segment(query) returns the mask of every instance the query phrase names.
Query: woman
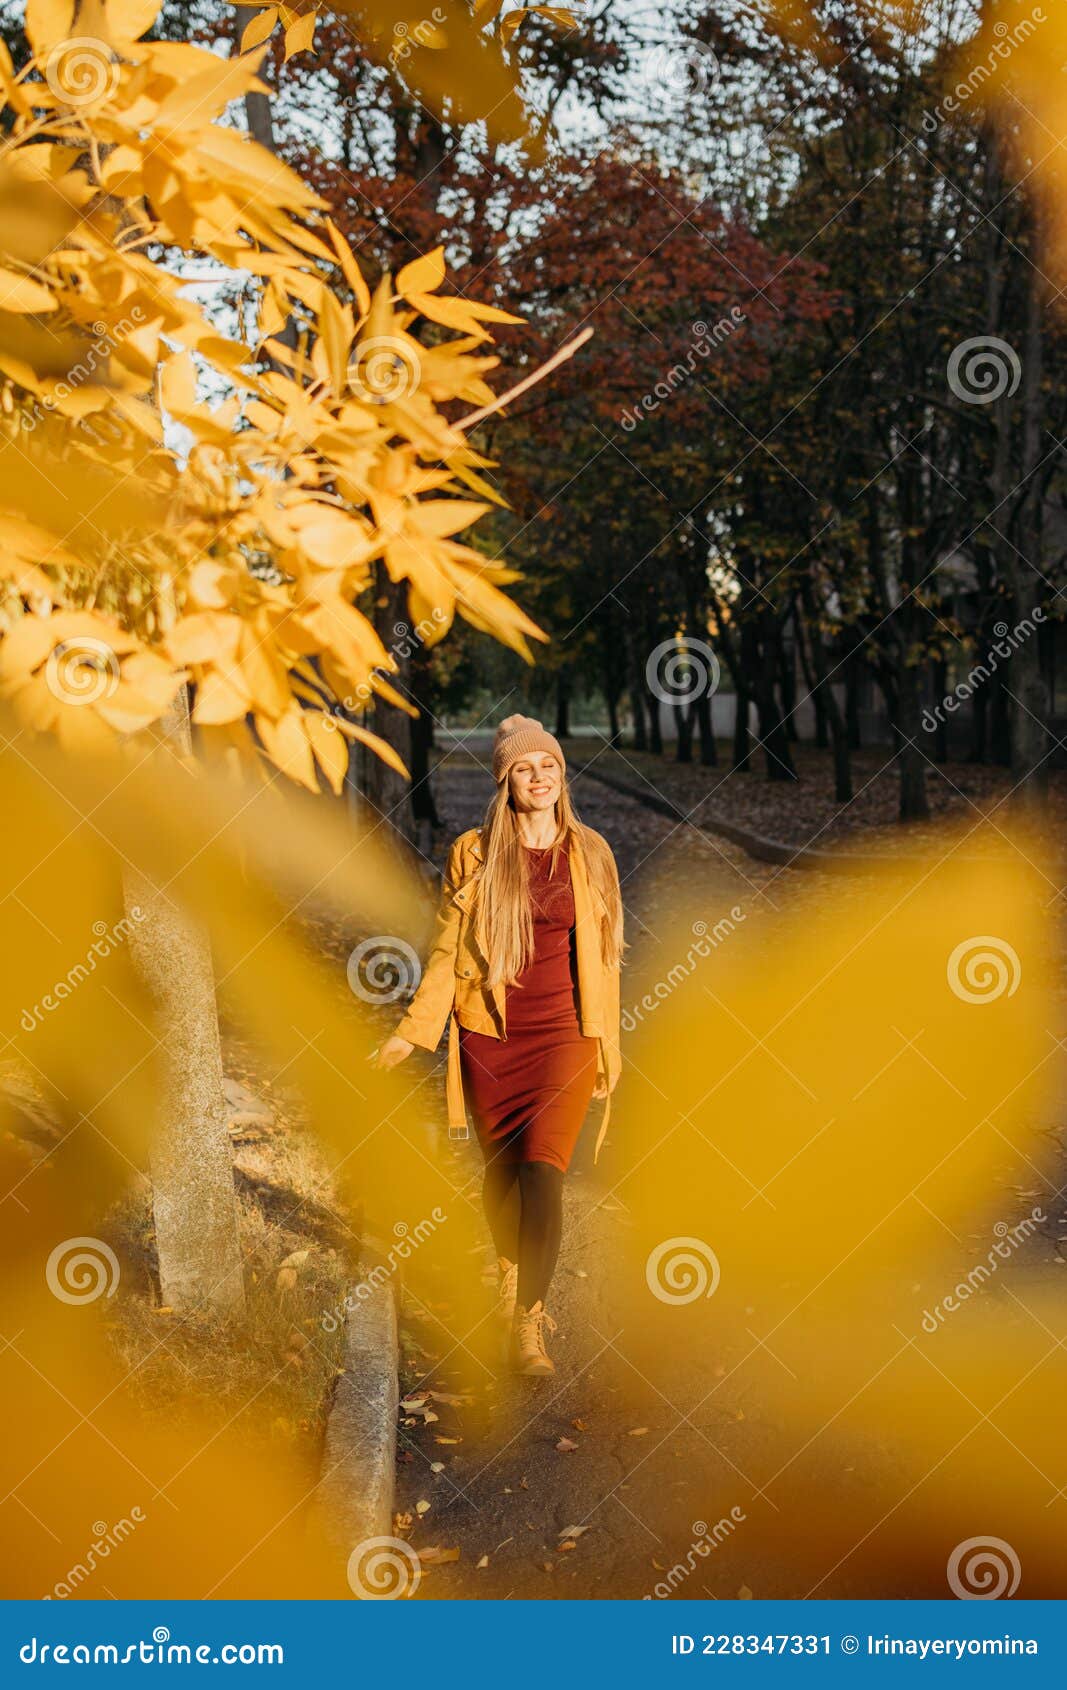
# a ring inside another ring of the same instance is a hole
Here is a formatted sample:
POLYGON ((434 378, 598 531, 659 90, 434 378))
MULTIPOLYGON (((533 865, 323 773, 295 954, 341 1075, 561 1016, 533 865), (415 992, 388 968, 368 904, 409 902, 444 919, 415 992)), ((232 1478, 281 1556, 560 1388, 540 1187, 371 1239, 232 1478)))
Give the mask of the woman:
MULTIPOLYGON (((404 1061, 415 1045, 434 1050, 449 1021, 448 1123, 465 1134, 468 1103, 485 1161, 483 1201, 498 1257, 501 1313, 510 1327, 512 1366, 523 1375, 542 1376, 555 1371, 545 1349, 546 1299, 559 1248, 562 1224, 562 1186, 591 1097, 608 1099, 619 1077, 619 973, 623 943, 622 901, 614 858, 604 838, 579 822, 571 804, 561 745, 537 720, 515 715, 500 724, 493 747, 493 775, 498 787, 482 828, 461 835, 450 848, 432 953, 411 1007, 377 1057, 386 1068, 404 1061)), ((608 1123, 606 1106, 596 1153, 608 1123)))

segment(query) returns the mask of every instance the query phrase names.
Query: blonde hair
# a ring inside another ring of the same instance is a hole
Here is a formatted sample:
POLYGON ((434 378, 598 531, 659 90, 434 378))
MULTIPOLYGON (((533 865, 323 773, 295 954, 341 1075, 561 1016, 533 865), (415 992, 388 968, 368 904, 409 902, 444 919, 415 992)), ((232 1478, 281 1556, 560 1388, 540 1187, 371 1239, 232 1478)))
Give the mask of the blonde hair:
MULTIPOLYGON (((529 886, 529 854, 522 844, 508 783, 503 779, 487 811, 480 837, 484 866, 478 882, 475 922, 478 944, 489 965, 488 983, 513 983, 534 958, 534 928, 529 886)), ((614 856, 604 840, 580 821, 574 808, 567 779, 563 776, 556 806, 557 833, 552 845, 551 873, 556 873, 559 851, 573 839, 583 851, 589 882, 602 896, 606 913, 600 922, 600 947, 604 967, 616 970, 621 964, 624 946, 622 902, 614 856)))

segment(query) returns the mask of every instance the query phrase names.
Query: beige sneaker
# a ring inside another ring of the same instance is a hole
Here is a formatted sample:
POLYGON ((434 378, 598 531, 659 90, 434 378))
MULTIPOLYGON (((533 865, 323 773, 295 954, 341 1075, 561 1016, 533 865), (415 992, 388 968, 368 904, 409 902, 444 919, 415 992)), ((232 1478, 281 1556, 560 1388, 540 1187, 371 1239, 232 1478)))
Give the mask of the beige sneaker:
POLYGON ((498 1261, 498 1317, 504 1330, 509 1332, 514 1324, 517 1294, 518 1265, 502 1257, 498 1261))
POLYGON ((511 1362, 513 1371, 529 1377, 548 1376, 556 1371, 545 1349, 544 1336, 545 1329, 554 1333, 557 1325, 548 1314, 541 1301, 528 1310, 521 1306, 516 1307, 512 1331, 511 1362))

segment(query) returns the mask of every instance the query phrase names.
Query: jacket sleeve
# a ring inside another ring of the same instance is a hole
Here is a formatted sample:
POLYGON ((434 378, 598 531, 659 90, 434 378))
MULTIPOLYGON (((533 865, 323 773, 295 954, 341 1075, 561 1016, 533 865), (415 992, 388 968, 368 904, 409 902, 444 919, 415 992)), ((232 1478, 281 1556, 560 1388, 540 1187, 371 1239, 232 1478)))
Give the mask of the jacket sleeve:
POLYGON ((437 1048, 452 1010, 455 993, 455 959, 462 916, 453 896, 459 882, 460 851, 458 841, 450 849, 444 876, 436 918, 433 942, 420 984, 406 1014, 395 1029, 395 1035, 431 1051, 437 1048))
MULTIPOLYGON (((604 1044, 609 1086, 613 1088, 621 1073, 621 1019, 620 968, 605 971, 604 998, 604 1044)), ((611 859, 617 892, 621 900, 621 888, 619 884, 617 866, 612 854, 611 859)))

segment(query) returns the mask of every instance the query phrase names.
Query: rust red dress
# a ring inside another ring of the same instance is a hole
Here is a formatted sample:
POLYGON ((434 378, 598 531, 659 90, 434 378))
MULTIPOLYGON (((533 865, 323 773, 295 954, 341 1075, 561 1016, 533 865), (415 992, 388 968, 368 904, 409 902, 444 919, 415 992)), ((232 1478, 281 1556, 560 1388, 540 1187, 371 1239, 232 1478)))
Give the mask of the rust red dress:
POLYGON ((530 965, 505 992, 506 1038, 500 1039, 459 1028, 460 1054, 465 1096, 486 1159, 516 1162, 541 1161, 567 1171, 592 1096, 597 1072, 598 1040, 581 1035, 578 1013, 574 932, 575 909, 567 849, 560 848, 554 875, 551 871, 552 848, 529 850, 530 889, 534 926, 534 953, 530 965))

